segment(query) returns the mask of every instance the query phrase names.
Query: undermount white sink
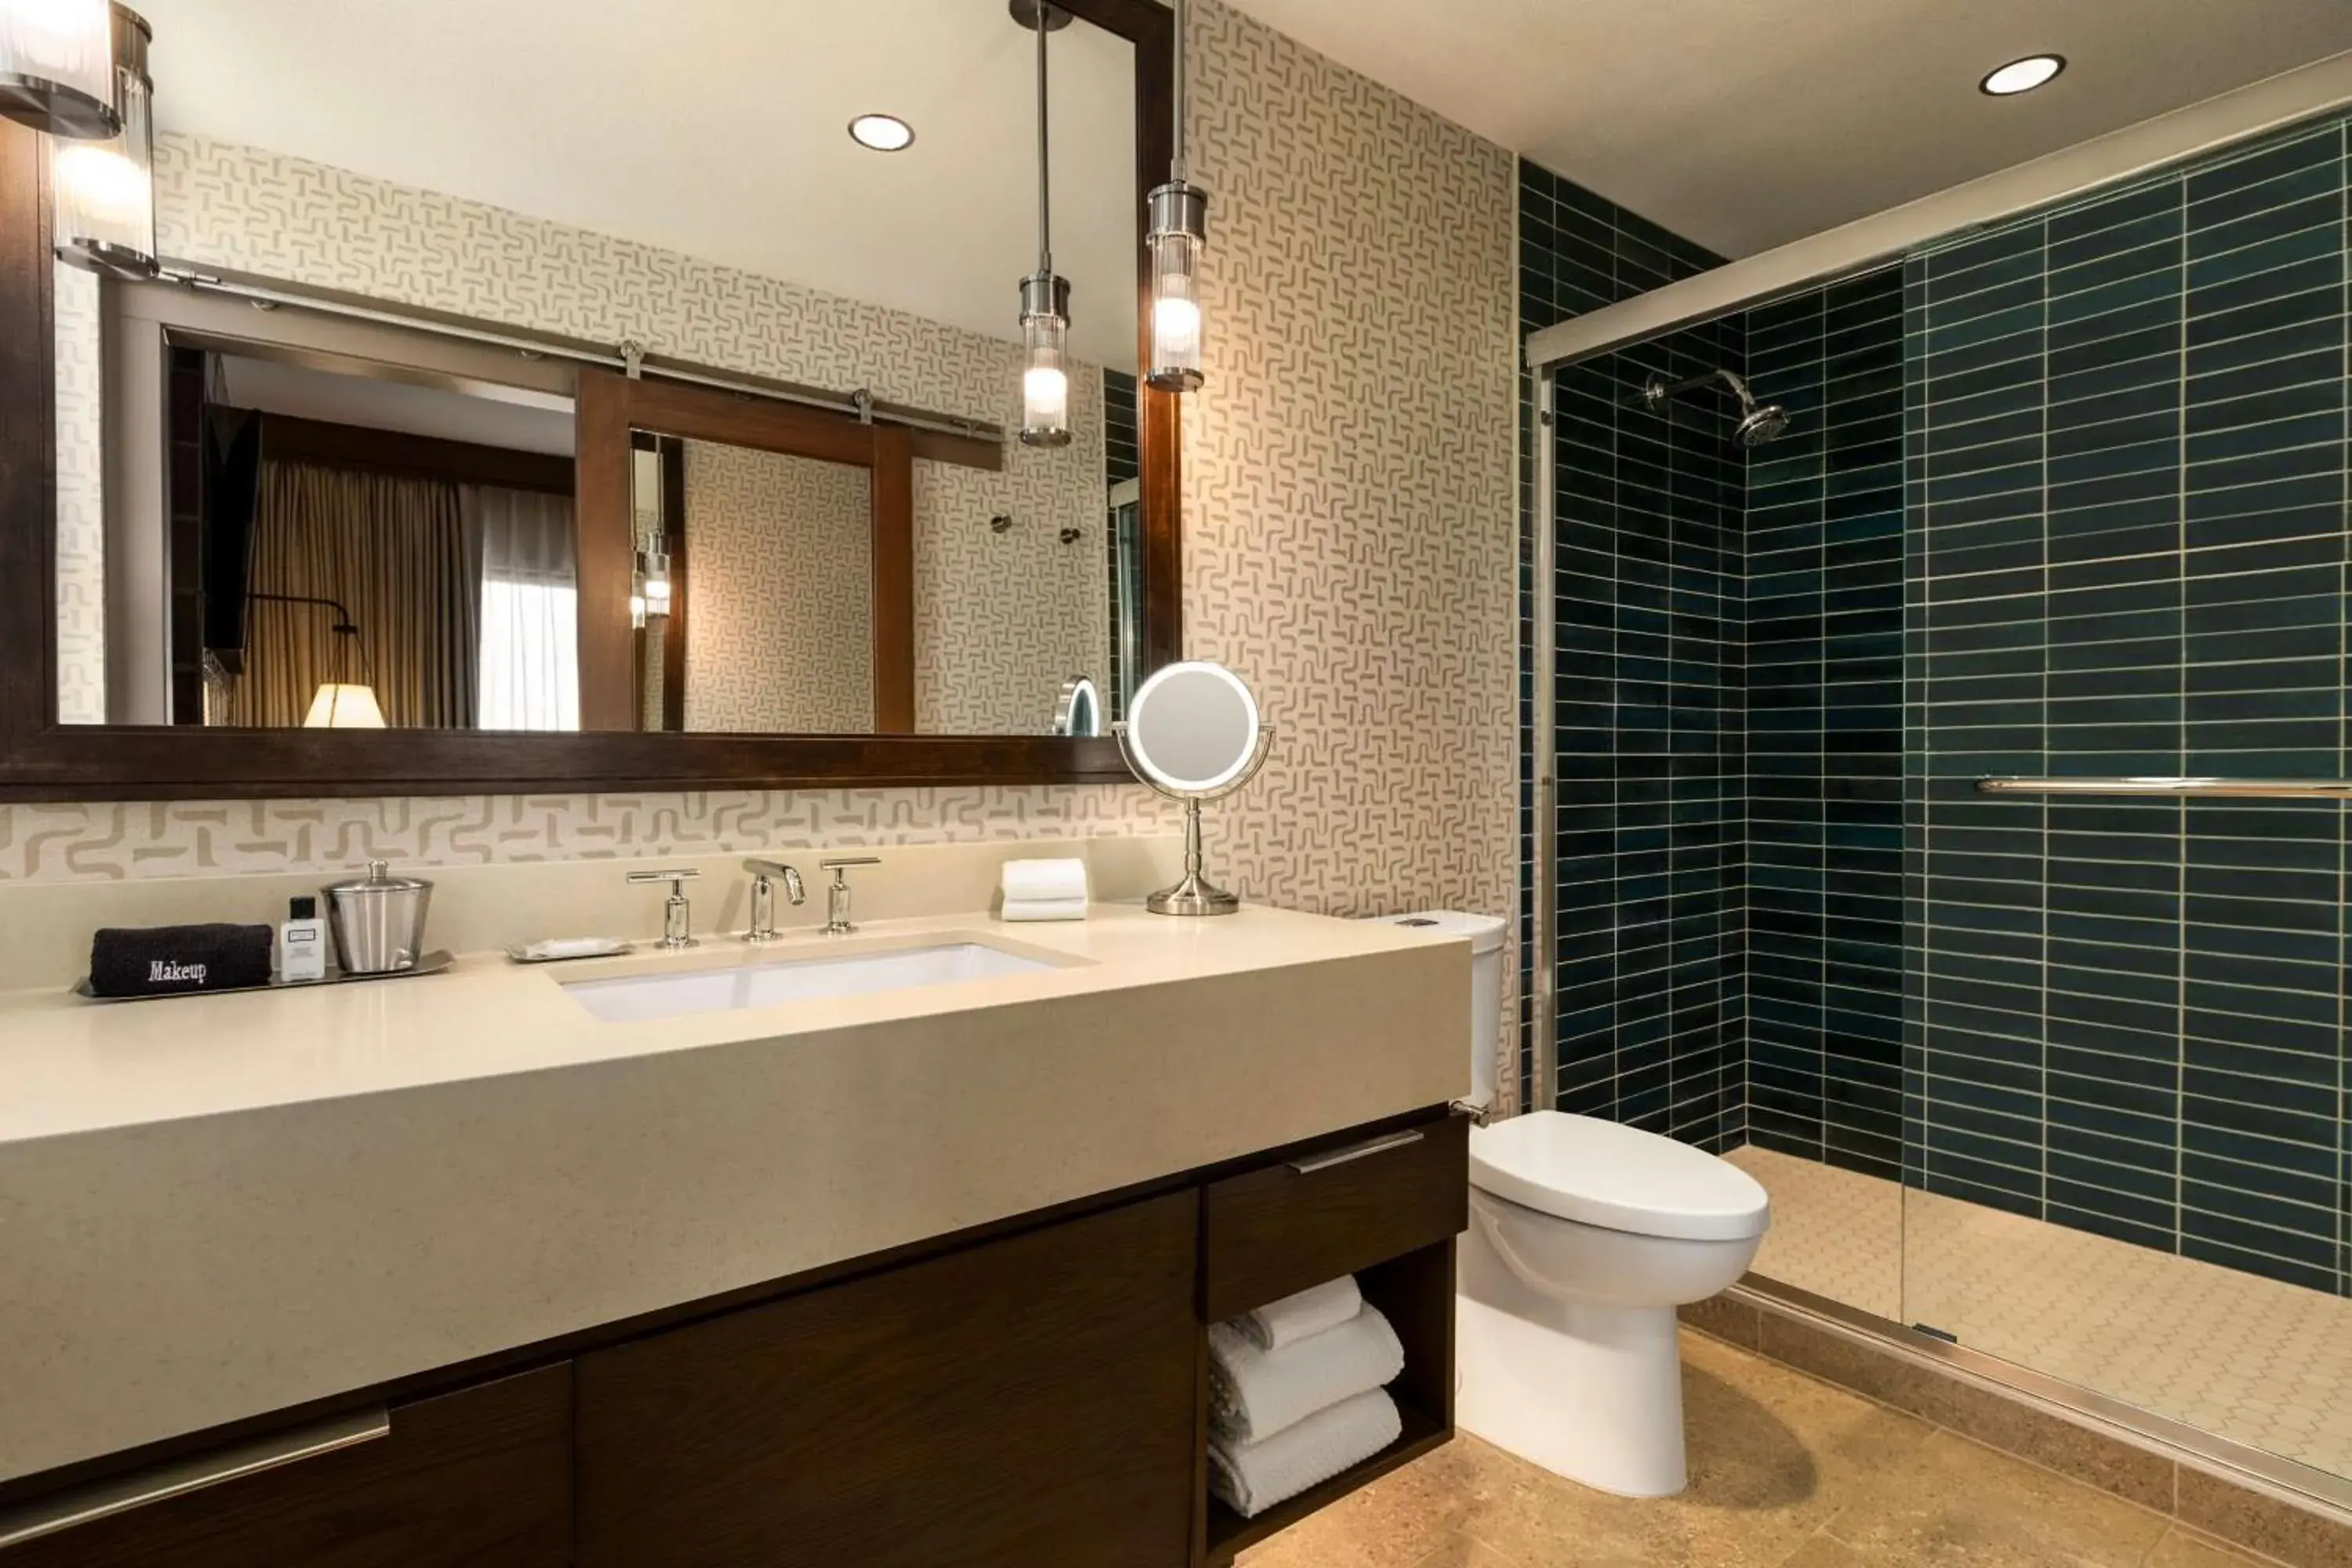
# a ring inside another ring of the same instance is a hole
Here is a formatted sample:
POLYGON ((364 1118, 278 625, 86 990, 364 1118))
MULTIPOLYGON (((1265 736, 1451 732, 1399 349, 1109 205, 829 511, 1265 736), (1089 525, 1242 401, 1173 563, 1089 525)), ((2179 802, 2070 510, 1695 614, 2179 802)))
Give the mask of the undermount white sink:
POLYGON ((698 1013, 748 1009, 797 1001, 844 996, 1029 973, 1054 965, 973 942, 952 942, 936 945, 766 960, 721 968, 572 982, 562 986, 588 1012, 604 1021, 637 1021, 698 1013))

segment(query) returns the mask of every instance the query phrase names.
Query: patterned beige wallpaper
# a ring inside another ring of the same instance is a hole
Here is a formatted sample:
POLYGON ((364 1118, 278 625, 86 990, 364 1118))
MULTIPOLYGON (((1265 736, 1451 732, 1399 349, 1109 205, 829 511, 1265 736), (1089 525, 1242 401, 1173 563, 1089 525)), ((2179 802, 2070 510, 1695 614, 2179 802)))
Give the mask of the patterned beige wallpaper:
MULTIPOLYGON (((1439 904, 1507 914, 1514 905, 1514 303, 1511 163, 1507 153, 1223 6, 1205 0, 1192 12, 1194 173, 1213 191, 1207 390, 1186 401, 1186 604, 1188 652, 1228 661, 1254 683, 1282 733, 1267 772, 1244 794, 1210 809, 1211 867, 1254 898, 1346 915, 1439 904)), ((51 879, 346 866, 371 851, 407 861, 521 858, 705 843, 803 843, 1103 831, 1168 818, 1152 796, 1106 788, 434 801, 0 807, 0 875, 51 879)), ((916 375, 831 360, 824 330, 777 343, 769 327, 786 286, 572 235, 549 252, 510 215, 480 247, 453 253, 437 244, 436 197, 389 190, 362 201, 326 171, 285 168, 282 194, 210 242, 225 263, 253 266, 284 231, 321 237, 321 280, 350 288, 361 258, 381 256, 367 282, 425 302, 503 300, 517 318, 593 337, 636 334, 689 356, 947 406, 1003 406, 1011 380, 951 399, 916 375), (575 265, 592 240, 619 267, 575 265), (323 242, 337 231, 371 236, 366 250, 323 242), (530 253, 562 265, 517 267, 530 253)), ((188 243, 174 212, 166 245, 188 243)))
POLYGON ((685 442, 684 492, 688 587, 685 723, 688 731, 866 734, 874 730, 870 474, 860 467, 699 441, 685 442))
POLYGON ((55 272, 56 413, 58 704, 60 722, 101 724, 106 719, 105 576, 99 285, 96 276, 58 263, 55 272))
POLYGON ((373 858, 412 868, 757 850, 1137 834, 1181 825, 1163 801, 1139 786, 1023 786, 781 792, 742 791, 613 795, 0 805, 0 880, 58 881, 261 873, 328 873, 362 867, 373 858))
POLYGON ((1246 893, 1292 906, 1349 915, 1433 904, 1508 916, 1515 906, 1516 674, 1514 458, 1516 297, 1512 159, 1504 150, 1328 61, 1255 20, 1210 0, 1193 9, 1192 172, 1213 195, 1205 267, 1206 387, 1185 402, 1187 653, 1226 661, 1252 682, 1280 734, 1264 774, 1216 811, 1213 852, 1246 893))
MULTIPOLYGON (((1059 689, 1074 674, 1107 677, 1110 627, 1108 578, 1103 563, 1108 505, 1099 460, 1093 464, 1095 505, 1083 521, 1071 521, 1025 478, 1016 479, 1002 513, 1013 519, 1007 531, 996 534, 986 523, 1006 489, 1002 476, 943 463, 918 461, 914 468, 917 729, 930 733, 1040 733, 1049 731, 1059 689), (1076 529, 1076 538, 1064 542, 1063 529, 1076 529)), ((1099 453, 1102 428, 1099 374, 1073 378, 1074 447, 1099 453)))

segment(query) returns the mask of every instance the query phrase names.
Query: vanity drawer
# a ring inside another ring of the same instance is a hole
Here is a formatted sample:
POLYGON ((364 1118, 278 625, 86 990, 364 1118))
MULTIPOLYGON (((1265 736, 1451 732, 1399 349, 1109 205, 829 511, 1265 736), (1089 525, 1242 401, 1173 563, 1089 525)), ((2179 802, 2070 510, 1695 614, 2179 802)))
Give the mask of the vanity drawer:
POLYGON ((572 1368, 569 1363, 262 1439, 0 1515, 0 1568, 562 1568, 572 1561, 572 1368))
POLYGON ((1204 1205, 1203 1317, 1214 1321, 1307 1288, 1444 1240, 1466 1228, 1468 1117, 1455 1113, 1377 1135, 1342 1139, 1207 1186, 1204 1205))

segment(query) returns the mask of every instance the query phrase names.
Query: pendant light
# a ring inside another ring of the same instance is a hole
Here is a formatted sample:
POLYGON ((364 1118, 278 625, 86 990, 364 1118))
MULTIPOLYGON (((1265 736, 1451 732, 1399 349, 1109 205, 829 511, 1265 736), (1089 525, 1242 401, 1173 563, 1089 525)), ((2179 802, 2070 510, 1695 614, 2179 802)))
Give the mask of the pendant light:
POLYGON ((667 617, 672 610, 672 583, 670 572, 670 559, 658 538, 648 538, 640 557, 642 564, 641 575, 644 613, 648 618, 667 617))
POLYGON ((1039 260, 1037 270, 1023 279, 1020 286, 1021 321, 1024 354, 1021 443, 1033 447, 1059 448, 1071 441, 1066 352, 1070 292, 1069 282, 1054 272, 1051 250, 1047 44, 1047 33, 1067 24, 1068 16, 1040 0, 1014 0, 1014 15, 1024 20, 1034 15, 1037 91, 1039 260))
POLYGON ((146 61, 152 31, 143 17, 118 4, 112 6, 113 48, 121 130, 111 140, 70 142, 58 150, 54 163, 56 254, 59 259, 88 270, 132 279, 151 278, 157 272, 152 167, 152 86, 146 61))
POLYGON ((1146 379, 1154 386, 1175 392, 1192 391, 1202 386, 1202 310, 1199 294, 1199 266, 1205 237, 1206 192, 1187 180, 1184 151, 1186 0, 1175 0, 1171 180, 1150 191, 1146 203, 1150 277, 1150 356, 1146 379))
POLYGON ((121 129, 114 81, 113 28, 109 0, 0 0, 0 116, 62 139, 78 140, 110 138, 121 129))

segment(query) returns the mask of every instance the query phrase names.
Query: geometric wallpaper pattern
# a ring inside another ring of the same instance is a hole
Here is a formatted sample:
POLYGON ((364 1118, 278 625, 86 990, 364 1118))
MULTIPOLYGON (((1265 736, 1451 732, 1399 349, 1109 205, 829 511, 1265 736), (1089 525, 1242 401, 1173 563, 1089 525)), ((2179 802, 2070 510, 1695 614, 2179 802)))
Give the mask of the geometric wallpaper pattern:
MULTIPOLYGON (((1509 153, 1212 0, 1192 8, 1189 134, 1194 176, 1212 192, 1205 389, 1184 399, 1186 653, 1227 661, 1252 683, 1278 735, 1264 775, 1207 813, 1211 875, 1266 903, 1345 915, 1440 905, 1505 914, 1514 906, 1515 679, 1513 437, 1516 341, 1513 165, 1509 153)), ((159 138, 163 247, 170 253, 606 341, 634 335, 663 353, 1015 423, 1017 349, 792 285, 523 218, 259 153, 159 138), (185 222, 195 200, 211 209, 201 235, 185 222)), ((374 854, 409 866, 794 844, 843 845, 1151 830, 1174 820, 1159 798, 1129 785, 0 806, 0 878, 54 879, 346 867, 374 854)), ((1085 536, 1062 551, 1055 520, 972 497, 959 524, 995 546, 1060 554, 1099 580, 1103 510, 1069 520, 1085 536), (989 510, 1014 513, 1010 533, 988 534, 989 510)), ((972 477, 1017 486, 1035 455, 1008 443, 1004 475, 972 477)), ((1099 406, 1099 378, 1081 376, 1079 396, 1099 406)))
POLYGON ((683 444, 688 630, 685 727, 688 731, 866 733, 874 729, 870 473, 863 467, 692 439, 683 444))
POLYGON ((747 852, 1162 832, 1179 823, 1167 803, 1138 785, 1027 785, 793 791, 633 792, 627 794, 271 800, 239 802, 0 804, 0 879, 48 882, 252 874, 339 872, 379 858, 409 868, 720 852, 747 852))
POLYGON ((1072 447, 1063 449, 1064 465, 1032 463, 998 473, 924 459, 914 463, 914 640, 917 730, 924 733, 987 734, 1050 732, 1059 688, 1074 675, 1105 679, 1111 630, 1108 586, 1102 561, 1108 513, 1102 447, 1100 377, 1082 370, 1071 378, 1072 447), (1002 513, 1013 521, 1003 533, 995 532, 988 520, 1002 513))
POLYGON ((103 723, 106 716, 105 583, 99 280, 91 273, 60 263, 54 267, 56 529, 57 710, 61 723, 103 723))
POLYGON ((1251 898, 1343 915, 1440 905, 1507 916, 1514 901, 1515 679, 1513 446, 1516 332, 1512 157, 1504 150, 1212 0, 1191 8, 1191 173, 1211 194, 1209 244, 1204 253, 1205 388, 1185 398, 1186 653, 1227 662, 1250 682, 1277 735, 1263 775, 1207 815, 1210 872, 1251 898))

